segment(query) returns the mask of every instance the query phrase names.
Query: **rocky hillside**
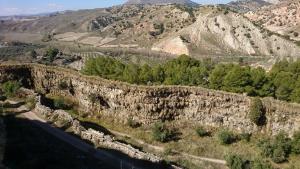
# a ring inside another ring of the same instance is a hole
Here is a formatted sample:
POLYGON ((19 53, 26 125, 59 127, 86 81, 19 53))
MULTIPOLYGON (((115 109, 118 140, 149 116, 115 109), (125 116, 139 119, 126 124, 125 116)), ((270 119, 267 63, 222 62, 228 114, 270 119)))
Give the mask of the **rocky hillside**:
POLYGON ((156 5, 159 4, 179 4, 184 5, 197 6, 198 4, 190 0, 129 0, 124 4, 145 4, 143 5, 148 4, 153 4, 151 5, 156 4, 156 5))
POLYGON ((22 22, 5 22, 0 25, 0 30, 5 33, 6 32, 33 33, 50 34, 55 34, 54 38, 60 41, 78 41, 81 43, 104 47, 117 47, 114 45, 120 45, 124 47, 144 47, 151 48, 152 44, 162 37, 168 36, 193 23, 199 9, 180 5, 165 5, 161 6, 155 5, 145 5, 141 6, 131 5, 124 5, 126 6, 121 6, 104 9, 89 10, 73 12, 69 12, 65 14, 59 14, 55 16, 42 18, 34 21, 22 22))
POLYGON ((233 1, 227 4, 230 8, 236 11, 243 12, 255 11, 260 8, 264 6, 270 5, 272 4, 263 0, 236 0, 238 1, 233 1))
POLYGON ((110 14, 104 9, 95 9, 93 10, 89 10, 71 11, 64 13, 59 13, 44 17, 34 20, 26 21, 20 22, 22 21, 13 22, 15 21, 5 21, 3 20, 0 24, 0 30, 3 31, 26 32, 38 33, 42 34, 51 33, 57 33, 66 32, 70 31, 83 32, 87 31, 92 20, 97 17, 104 16, 110 14))
POLYGON ((194 55, 198 53, 210 55, 210 54, 217 55, 235 55, 239 54, 241 55, 264 56, 274 56, 286 57, 290 56, 295 57, 299 56, 300 49, 296 44, 269 32, 261 28, 256 26, 250 21, 237 13, 221 10, 217 8, 201 7, 200 13, 197 17, 196 22, 181 30, 177 33, 161 40, 155 44, 153 49, 169 52, 190 54, 194 55))
POLYGON ((284 1, 281 1, 281 2, 277 4, 264 7, 257 11, 253 12, 249 12, 244 15, 247 17, 258 24, 262 25, 265 28, 271 31, 284 35, 288 38, 294 39, 295 40, 300 41, 300 1, 298 0, 288 0, 284 1))
POLYGON ((207 57, 239 56, 255 57, 257 56, 270 58, 274 56, 285 57, 299 57, 300 50, 298 46, 292 42, 255 25, 241 14, 232 12, 225 8, 218 6, 212 6, 190 7, 182 5, 168 4, 170 5, 130 5, 118 6, 105 9, 86 10, 69 12, 48 17, 44 17, 37 20, 22 22, 3 21, 0 25, 0 35, 6 36, 7 32, 49 34, 51 42, 66 42, 84 44, 90 45, 101 48, 122 48, 149 49, 178 55, 181 54, 188 54, 198 58, 207 57))

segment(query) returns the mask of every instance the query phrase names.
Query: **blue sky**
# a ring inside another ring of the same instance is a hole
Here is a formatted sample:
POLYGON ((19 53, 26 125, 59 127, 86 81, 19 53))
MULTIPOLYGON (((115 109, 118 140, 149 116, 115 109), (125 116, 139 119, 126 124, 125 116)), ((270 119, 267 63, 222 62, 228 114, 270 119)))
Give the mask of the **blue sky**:
MULTIPOLYGON (((0 16, 12 15, 25 14, 32 14, 48 12, 57 11, 69 10, 86 9, 99 8, 103 7, 107 7, 124 3, 127 0, 0 0, 0 16)), ((195 2, 202 4, 211 4, 226 3, 230 1, 231 0, 192 0, 195 2)))

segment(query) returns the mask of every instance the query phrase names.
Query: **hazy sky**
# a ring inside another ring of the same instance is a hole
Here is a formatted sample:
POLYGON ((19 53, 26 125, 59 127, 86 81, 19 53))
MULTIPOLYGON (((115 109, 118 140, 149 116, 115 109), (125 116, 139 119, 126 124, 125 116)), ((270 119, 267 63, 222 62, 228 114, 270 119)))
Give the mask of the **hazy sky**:
MULTIPOLYGON (((98 8, 103 7, 107 7, 124 3, 127 0, 0 0, 0 15, 3 16, 9 15, 26 14, 32 14, 48 12, 57 11, 69 10, 86 9, 98 8)), ((202 4, 213 4, 226 3, 230 1, 231 0, 192 0, 195 2, 202 4)))

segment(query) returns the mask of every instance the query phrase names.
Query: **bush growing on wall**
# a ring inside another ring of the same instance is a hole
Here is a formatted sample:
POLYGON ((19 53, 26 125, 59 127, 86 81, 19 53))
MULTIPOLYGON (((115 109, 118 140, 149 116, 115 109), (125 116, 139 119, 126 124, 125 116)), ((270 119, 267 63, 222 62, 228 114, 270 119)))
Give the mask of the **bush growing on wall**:
POLYGON ((262 99, 256 98, 254 98, 251 100, 250 111, 249 117, 252 122, 259 126, 264 125, 265 123, 265 118, 266 120, 263 104, 261 100, 262 99))
POLYGON ((21 86, 20 82, 14 81, 7 81, 9 82, 5 82, 2 86, 2 89, 7 97, 11 97, 15 95, 20 88, 21 86))
POLYGON ((68 86, 67 82, 63 81, 62 81, 60 82, 59 82, 58 86, 60 90, 64 90, 68 88, 68 86))

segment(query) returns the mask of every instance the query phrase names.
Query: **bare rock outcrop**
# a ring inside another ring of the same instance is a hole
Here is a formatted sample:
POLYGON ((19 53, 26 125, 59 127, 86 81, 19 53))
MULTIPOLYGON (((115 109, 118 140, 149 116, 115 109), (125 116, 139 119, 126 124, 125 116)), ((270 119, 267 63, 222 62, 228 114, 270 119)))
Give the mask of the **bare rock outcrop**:
POLYGON ((211 55, 215 56, 232 55, 263 56, 270 58, 274 57, 281 59, 289 57, 296 60, 298 58, 300 51, 300 47, 293 42, 275 34, 271 33, 264 29, 252 23, 251 21, 240 14, 229 11, 219 10, 216 8, 210 9, 207 7, 202 7, 203 12, 198 15, 196 21, 190 25, 182 29, 176 33, 164 38, 158 43, 153 46, 153 49, 175 54, 182 54, 184 48, 185 53, 189 53, 191 55, 211 55), (185 39, 191 39, 187 42, 181 42, 176 37, 188 37, 185 39))
POLYGON ((180 37, 176 37, 174 38, 168 39, 164 41, 160 42, 152 47, 152 50, 157 51, 161 51, 173 54, 178 55, 184 54, 189 55, 189 50, 187 46, 180 37))

